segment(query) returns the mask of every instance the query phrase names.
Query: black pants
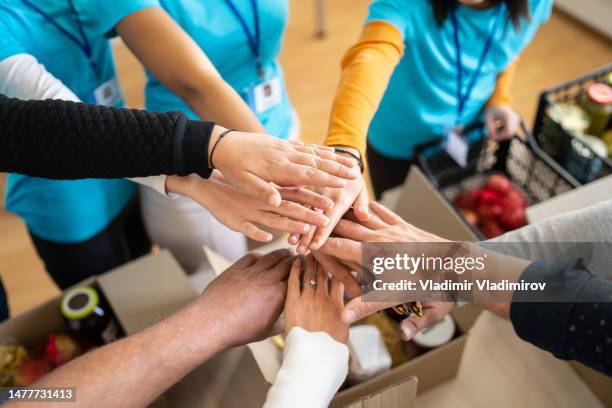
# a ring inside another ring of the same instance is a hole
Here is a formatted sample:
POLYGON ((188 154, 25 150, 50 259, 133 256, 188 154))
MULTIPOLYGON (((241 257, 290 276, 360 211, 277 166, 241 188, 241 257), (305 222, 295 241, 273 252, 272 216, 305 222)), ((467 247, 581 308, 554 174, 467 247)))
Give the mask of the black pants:
MULTIPOLYGON (((141 215, 139 202, 136 198, 131 200, 106 228, 93 237, 85 241, 67 244, 48 241, 37 237, 30 231, 30 235, 38 254, 42 259, 48 272, 52 278, 61 289, 65 289, 76 284, 81 281, 94 275, 100 274, 150 252, 151 248, 151 242, 146 232, 141 215)), ((9 312, 7 298, 0 280, 0 321, 9 318, 9 312)))
POLYGON ((366 152, 368 167, 376 199, 379 200, 383 192, 399 185, 403 183, 414 160, 396 159, 387 157, 377 151, 368 143, 366 152))

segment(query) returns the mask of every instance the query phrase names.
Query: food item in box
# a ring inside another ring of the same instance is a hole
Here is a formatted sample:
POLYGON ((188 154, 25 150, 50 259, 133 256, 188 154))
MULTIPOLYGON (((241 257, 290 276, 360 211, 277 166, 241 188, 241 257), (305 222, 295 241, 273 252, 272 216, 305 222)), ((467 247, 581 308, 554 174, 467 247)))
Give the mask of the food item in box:
POLYGON ((386 309, 384 313, 379 313, 368 316, 364 321, 365 324, 371 325, 377 327, 381 334, 385 345, 391 357, 393 367, 399 366, 409 360, 412 356, 406 354, 403 348, 403 343, 397 322, 390 317, 390 313, 396 313, 391 309, 386 309))
POLYGON ((456 325, 453 319, 450 315, 446 315, 441 321, 418 332, 411 340, 421 349, 430 349, 442 346, 450 341, 454 337, 456 329, 456 325))
POLYGON ((15 385, 14 376, 15 372, 27 358, 28 356, 27 350, 22 346, 12 341, 10 341, 0 345, 0 386, 9 387, 15 385))
POLYGON ((604 83, 594 83, 589 86, 585 96, 581 102, 581 106, 590 118, 590 125, 587 133, 598 136, 603 134, 612 116, 612 88, 604 83))
POLYGON ((485 181, 480 189, 465 190, 457 194, 454 201, 455 206, 459 209, 468 223, 476 227, 489 239, 500 235, 507 231, 519 228, 527 224, 525 210, 528 204, 527 200, 521 192, 517 190, 509 179, 502 175, 491 175, 485 181))
POLYGON ((45 357, 30 357, 23 361, 22 363, 16 371, 14 377, 14 382, 16 386, 26 386, 30 385, 51 371, 51 366, 45 357))
POLYGON ((45 349, 45 355, 47 359, 52 365, 55 368, 75 358, 81 354, 81 350, 79 346, 72 337, 63 334, 49 335, 45 349))
POLYGON ((89 341, 97 345, 101 345, 109 343, 117 339, 120 335, 120 330, 113 314, 105 299, 93 287, 82 287, 71 290, 65 294, 61 303, 61 312, 65 319, 70 330, 89 341))
POLYGON ((612 130, 608 130, 602 137, 603 142, 607 145, 608 149, 608 154, 611 159, 612 157, 612 130))
POLYGON ((547 115, 554 121, 563 127, 567 131, 573 134, 582 134, 586 132, 590 126, 590 120, 588 115, 580 106, 570 103, 555 103, 550 105, 547 111, 547 115))
POLYGON ((358 325, 350 328, 349 335, 348 344, 350 356, 349 371, 349 380, 355 383, 362 382, 390 369, 392 364, 392 360, 385 345, 381 334, 377 327, 370 325, 358 325))
POLYGON ((603 158, 607 157, 609 152, 608 146, 606 144, 603 140, 595 136, 589 135, 582 135, 577 137, 587 145, 599 156, 603 158))

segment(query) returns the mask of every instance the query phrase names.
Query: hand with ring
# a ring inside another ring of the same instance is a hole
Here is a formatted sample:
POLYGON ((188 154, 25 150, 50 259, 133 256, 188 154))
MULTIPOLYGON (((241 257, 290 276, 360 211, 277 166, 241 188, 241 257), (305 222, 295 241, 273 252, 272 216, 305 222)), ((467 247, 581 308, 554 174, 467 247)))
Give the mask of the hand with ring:
POLYGON ((334 340, 344 343, 348 340, 349 324, 342 320, 344 285, 337 279, 333 277, 330 279, 320 266, 318 266, 313 256, 310 255, 304 258, 294 260, 288 282, 288 292, 284 310, 285 322, 285 335, 288 335, 292 328, 299 327, 310 332, 324 332, 330 335, 334 340))

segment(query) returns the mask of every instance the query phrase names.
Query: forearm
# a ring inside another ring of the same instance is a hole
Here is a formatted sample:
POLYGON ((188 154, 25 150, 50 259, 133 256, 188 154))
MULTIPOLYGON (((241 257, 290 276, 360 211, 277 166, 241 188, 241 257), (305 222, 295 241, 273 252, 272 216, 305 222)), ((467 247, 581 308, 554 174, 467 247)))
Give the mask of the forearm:
POLYGON ((497 77, 496 86, 492 95, 487 103, 487 106, 495 106, 512 105, 511 88, 519 62, 520 57, 516 57, 514 61, 497 77))
MULTIPOLYGON (((197 366, 222 349, 222 345, 216 341, 219 337, 214 328, 219 329, 216 322, 207 321, 209 317, 192 304, 171 317, 140 333, 90 352, 57 369, 36 383, 34 387, 75 387, 76 399, 74 406, 82 407, 101 406, 141 407, 149 404, 168 388, 197 366)), ((46 404, 62 408, 66 403, 46 404)))
POLYGON ((402 34, 392 25, 382 22, 372 22, 366 25, 358 43, 347 52, 342 62, 342 74, 339 86, 332 107, 329 131, 324 144, 328 145, 345 146, 357 149, 364 158, 367 132, 371 121, 385 92, 393 71, 401 58, 404 47, 402 34))
POLYGON ((136 110, 98 106, 62 101, 23 101, 0 96, 0 171, 12 172, 32 176, 56 179, 105 178, 143 177, 162 174, 183 176, 193 172, 207 178, 210 173, 208 158, 209 140, 214 127, 213 123, 189 121, 186 116, 179 112, 155 113, 136 110))

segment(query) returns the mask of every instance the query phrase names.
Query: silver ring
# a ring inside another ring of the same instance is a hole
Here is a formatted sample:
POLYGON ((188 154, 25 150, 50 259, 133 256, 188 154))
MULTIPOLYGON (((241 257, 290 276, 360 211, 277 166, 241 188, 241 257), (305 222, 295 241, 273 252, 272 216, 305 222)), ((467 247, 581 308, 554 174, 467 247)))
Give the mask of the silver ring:
POLYGON ((310 287, 314 289, 315 287, 316 289, 316 281, 311 279, 309 282, 310 287))

